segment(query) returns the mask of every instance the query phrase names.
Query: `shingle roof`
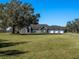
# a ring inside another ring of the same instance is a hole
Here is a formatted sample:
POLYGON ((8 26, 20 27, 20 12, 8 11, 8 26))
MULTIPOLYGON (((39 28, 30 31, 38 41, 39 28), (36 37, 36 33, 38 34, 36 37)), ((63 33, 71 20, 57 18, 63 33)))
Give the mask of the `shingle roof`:
POLYGON ((32 29, 36 29, 37 30, 42 28, 46 29, 44 28, 49 26, 46 24, 41 24, 33 25, 34 24, 31 25, 32 29))
POLYGON ((64 30, 65 28, 66 27, 56 26, 49 26, 46 24, 39 24, 35 25, 31 24, 32 29, 38 30, 42 28, 45 29, 47 28, 49 30, 64 30))
POLYGON ((49 26, 48 29, 51 30, 64 30, 64 27, 58 26, 49 26))

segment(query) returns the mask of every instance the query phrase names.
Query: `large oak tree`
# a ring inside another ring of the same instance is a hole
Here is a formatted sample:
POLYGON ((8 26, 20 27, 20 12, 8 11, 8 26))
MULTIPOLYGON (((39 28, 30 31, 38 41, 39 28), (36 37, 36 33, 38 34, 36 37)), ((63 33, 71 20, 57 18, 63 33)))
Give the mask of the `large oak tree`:
POLYGON ((5 25, 7 26, 11 26, 13 29, 12 33, 15 33, 15 27, 17 27, 19 29, 26 26, 28 27, 29 26, 32 24, 38 24, 39 20, 40 14, 37 13, 36 15, 34 9, 31 4, 27 3, 23 3, 19 0, 12 0, 8 3, 4 4, 6 6, 3 7, 4 13, 4 20, 3 18, 4 22, 8 23, 5 25))

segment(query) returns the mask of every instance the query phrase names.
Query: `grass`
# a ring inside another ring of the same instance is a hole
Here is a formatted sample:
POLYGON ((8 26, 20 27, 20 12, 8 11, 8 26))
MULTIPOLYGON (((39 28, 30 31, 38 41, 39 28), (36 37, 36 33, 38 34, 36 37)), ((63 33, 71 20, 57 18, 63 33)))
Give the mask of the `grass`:
POLYGON ((68 33, 61 35, 15 35, 7 33, 0 33, 0 59, 79 59, 79 34, 74 33, 72 34, 73 33, 68 33))

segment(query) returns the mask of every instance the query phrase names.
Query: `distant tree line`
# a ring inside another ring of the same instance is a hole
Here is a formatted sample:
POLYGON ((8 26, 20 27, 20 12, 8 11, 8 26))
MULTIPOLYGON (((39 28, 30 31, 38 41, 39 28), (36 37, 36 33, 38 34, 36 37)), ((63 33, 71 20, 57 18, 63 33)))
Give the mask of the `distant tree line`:
POLYGON ((0 27, 5 29, 10 26, 13 28, 12 34, 13 33, 15 33, 15 26, 16 28, 16 25, 18 30, 22 28, 23 27, 27 26, 27 27, 31 25, 29 24, 38 24, 39 23, 39 19, 40 15, 39 13, 35 13, 34 9, 31 4, 27 3, 23 3, 19 0, 10 0, 10 2, 4 4, 0 4, 0 27))
POLYGON ((79 18, 76 19, 72 21, 68 21, 66 26, 67 30, 67 32, 74 32, 79 33, 79 18))

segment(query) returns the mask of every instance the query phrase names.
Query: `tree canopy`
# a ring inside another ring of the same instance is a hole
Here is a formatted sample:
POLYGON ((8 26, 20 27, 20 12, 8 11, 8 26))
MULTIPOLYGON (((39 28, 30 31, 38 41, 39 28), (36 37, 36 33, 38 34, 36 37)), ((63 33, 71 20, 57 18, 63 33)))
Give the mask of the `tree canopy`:
POLYGON ((79 32, 79 18, 76 19, 72 21, 67 22, 67 25, 66 25, 68 33, 69 32, 79 32))
POLYGON ((26 26, 30 26, 30 24, 38 24, 39 22, 39 20, 40 14, 38 13, 35 14, 34 8, 33 8, 31 4, 27 3, 23 3, 19 0, 12 0, 8 3, 4 4, 0 4, 0 20, 2 20, 2 24, 4 28, 5 27, 11 26, 13 29, 13 34, 15 31, 15 27, 16 25, 18 29, 19 29, 26 26))

